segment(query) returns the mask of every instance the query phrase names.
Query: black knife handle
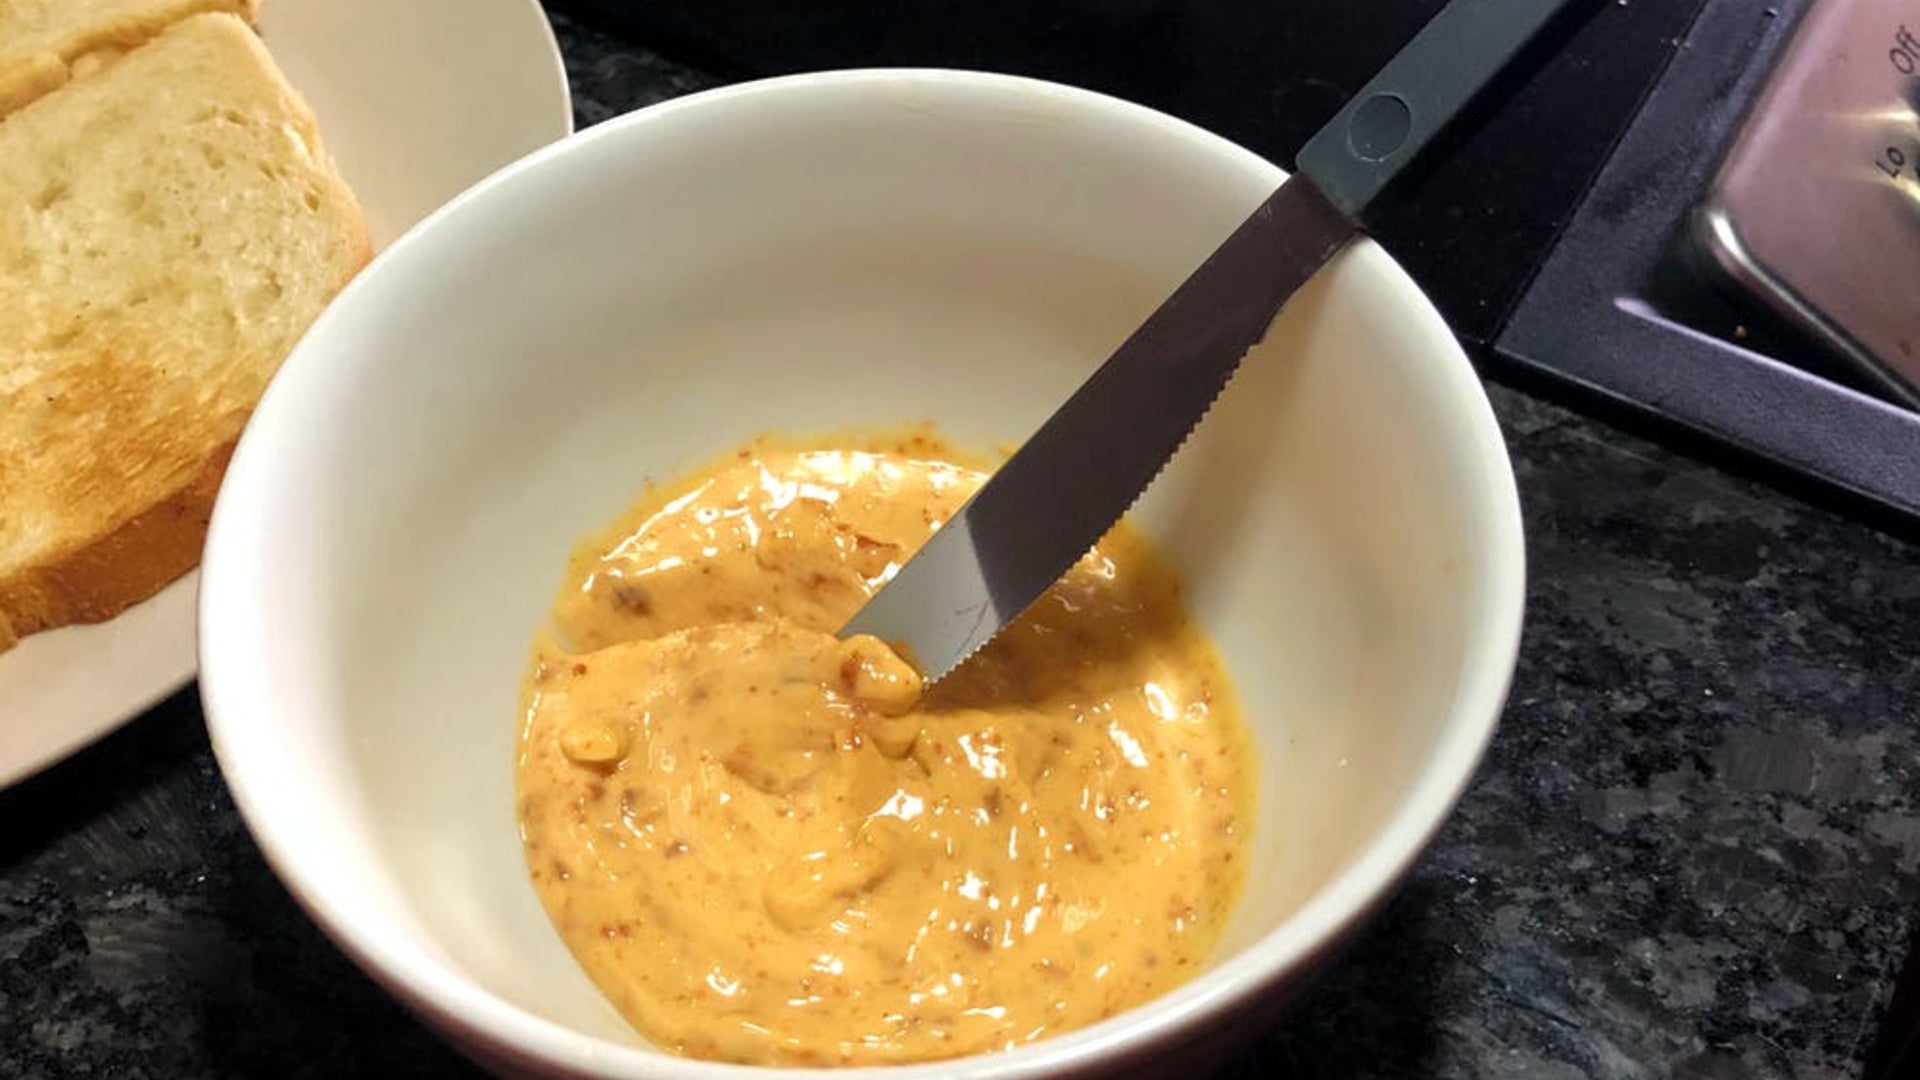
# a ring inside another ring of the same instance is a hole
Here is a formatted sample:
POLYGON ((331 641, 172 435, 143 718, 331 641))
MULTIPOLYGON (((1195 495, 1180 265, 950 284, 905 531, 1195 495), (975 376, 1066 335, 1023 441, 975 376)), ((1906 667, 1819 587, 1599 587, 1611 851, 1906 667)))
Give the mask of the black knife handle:
POLYGON ((1422 149, 1485 89, 1540 31, 1564 11, 1581 5, 1584 0, 1452 0, 1304 146, 1298 157, 1299 168, 1350 220, 1361 224, 1372 201, 1422 149))

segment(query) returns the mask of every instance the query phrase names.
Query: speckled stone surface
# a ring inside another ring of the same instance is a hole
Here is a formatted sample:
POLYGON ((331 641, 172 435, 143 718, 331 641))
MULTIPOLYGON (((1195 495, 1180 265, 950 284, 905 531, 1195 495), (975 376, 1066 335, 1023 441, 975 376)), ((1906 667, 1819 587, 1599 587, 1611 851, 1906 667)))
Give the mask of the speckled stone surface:
MULTIPOLYGON (((1521 481, 1531 560, 1528 631, 1510 707, 1478 782, 1397 899, 1312 994, 1222 1074, 1222 1080, 1265 1078, 1844 1078, 1857 1076, 1907 940, 1920 923, 1920 551, 1891 538, 1512 391, 1492 390, 1521 481)), ((239 823, 207 748, 195 697, 178 696, 79 757, 0 795, 0 1077, 466 1076, 475 1074, 345 960, 288 900, 239 823)), ((558 19, 581 125, 709 83, 701 73, 558 19)))

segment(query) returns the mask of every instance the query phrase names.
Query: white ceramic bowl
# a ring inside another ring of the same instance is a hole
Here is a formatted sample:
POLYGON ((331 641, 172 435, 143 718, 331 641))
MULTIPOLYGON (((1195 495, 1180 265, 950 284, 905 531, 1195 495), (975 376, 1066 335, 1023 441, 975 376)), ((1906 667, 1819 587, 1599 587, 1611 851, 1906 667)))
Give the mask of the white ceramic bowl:
MULTIPOLYGON (((355 960, 471 1055, 503 1071, 591 1077, 739 1077, 757 1071, 660 1055, 619 1021, 552 932, 524 873, 511 796, 519 678, 570 548, 659 479, 763 431, 803 432, 931 419, 961 443, 992 446, 1028 432, 1282 177, 1273 165, 1190 126, 1108 98, 1035 82, 957 73, 868 72, 794 77, 685 98, 607 123, 533 155, 472 189, 387 250, 326 313, 283 367, 239 446, 213 519, 202 592, 202 687, 215 747, 242 814, 292 892, 355 960)), ((1100 1073, 1248 1033, 1245 1016, 1296 980, 1389 891, 1454 805, 1493 731, 1518 647, 1524 565, 1515 491, 1500 435, 1470 365, 1430 305, 1383 250, 1366 242, 1348 250, 1299 297, 1135 515, 1186 574, 1192 605, 1235 673, 1261 761, 1259 812, 1246 893, 1210 967, 1181 989, 1106 1022, 1009 1053, 923 1067, 832 1074, 1023 1077, 1100 1073)))

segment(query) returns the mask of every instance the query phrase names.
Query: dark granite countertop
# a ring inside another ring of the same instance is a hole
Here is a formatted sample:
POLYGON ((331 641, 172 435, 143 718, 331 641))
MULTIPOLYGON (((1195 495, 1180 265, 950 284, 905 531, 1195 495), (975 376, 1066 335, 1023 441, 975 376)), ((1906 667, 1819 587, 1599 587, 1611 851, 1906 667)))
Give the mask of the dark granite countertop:
MULTIPOLYGON (((1920 552, 1898 540, 1516 392, 1491 390, 1518 472, 1531 558, 1528 628, 1510 705, 1484 768, 1435 846, 1353 953, 1224 1077, 1782 1078, 1836 1080, 1858 1076, 1908 940, 1920 923, 1920 552)), ((209 752, 194 692, 181 693, 89 751, 0 795, 0 1077, 447 1076, 473 1073, 344 959, 290 902, 241 827, 209 752)), ((582 125, 712 81, 697 71, 557 18, 582 125)))

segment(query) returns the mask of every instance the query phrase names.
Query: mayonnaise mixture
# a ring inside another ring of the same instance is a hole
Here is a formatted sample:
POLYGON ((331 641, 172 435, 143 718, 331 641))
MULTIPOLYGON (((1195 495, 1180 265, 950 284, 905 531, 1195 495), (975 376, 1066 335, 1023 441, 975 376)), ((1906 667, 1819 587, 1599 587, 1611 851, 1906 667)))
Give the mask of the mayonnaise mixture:
POLYGON ((831 449, 796 450, 762 440, 646 497, 618 526, 577 554, 525 691, 526 722, 518 768, 520 822, 533 883, 564 941, 625 1017, 659 1046, 696 1057, 790 1065, 908 1062, 996 1049, 1097 1021, 1177 985, 1203 962, 1239 886, 1254 779, 1229 681, 1210 645, 1182 610, 1177 582, 1127 526, 1116 530, 1022 619, 933 688, 879 640, 831 635, 982 480, 926 433, 889 440, 839 439, 831 449))

